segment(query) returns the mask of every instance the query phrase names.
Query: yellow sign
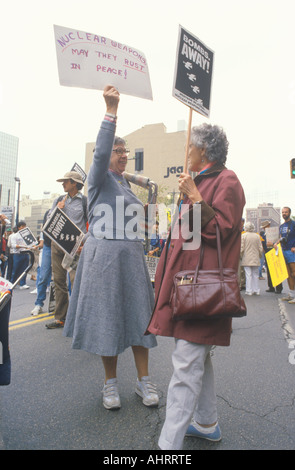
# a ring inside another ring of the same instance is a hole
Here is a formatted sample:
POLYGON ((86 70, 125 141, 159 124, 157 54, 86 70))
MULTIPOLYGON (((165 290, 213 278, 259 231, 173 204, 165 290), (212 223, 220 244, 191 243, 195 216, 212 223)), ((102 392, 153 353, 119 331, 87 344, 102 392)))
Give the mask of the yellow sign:
POLYGON ((278 250, 275 250, 274 248, 265 254, 266 259, 272 283, 274 287, 281 283, 288 278, 288 273, 286 264, 280 243, 278 246, 278 250))

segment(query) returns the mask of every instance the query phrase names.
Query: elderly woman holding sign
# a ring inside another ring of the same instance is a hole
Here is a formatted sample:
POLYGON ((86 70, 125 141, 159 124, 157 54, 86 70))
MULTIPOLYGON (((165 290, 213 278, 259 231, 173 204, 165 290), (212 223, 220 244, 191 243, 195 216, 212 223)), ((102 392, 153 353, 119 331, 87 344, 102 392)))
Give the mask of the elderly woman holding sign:
MULTIPOLYGON (((204 303, 201 297, 196 297, 196 301, 191 311, 190 319, 177 316, 178 299, 174 297, 175 284, 189 290, 199 263, 206 281, 212 279, 214 273, 218 272, 219 259, 234 280, 231 284, 238 291, 237 300, 238 308, 237 312, 244 315, 237 277, 241 244, 240 223, 245 202, 243 189, 235 173, 225 167, 228 146, 228 142, 224 131, 217 126, 203 125, 192 129, 188 155, 188 170, 199 173, 194 180, 188 173, 181 174, 179 180, 179 190, 184 195, 179 218, 181 231, 171 231, 157 269, 155 284, 156 305, 148 330, 152 334, 175 338, 176 344, 172 359, 174 369, 168 390, 166 413, 166 418, 159 440, 159 447, 166 450, 181 449, 185 435, 217 441, 221 439, 217 418, 216 400, 213 371, 210 354, 213 345, 226 346, 230 345, 231 327, 231 318, 223 317, 223 309, 224 305, 214 293, 214 285, 206 283, 203 292, 206 302, 202 315, 198 314, 204 303), (191 224, 191 215, 196 207, 201 208, 201 215, 197 229, 201 230, 201 244, 191 243, 191 250, 184 234, 192 231, 184 231, 183 226, 191 224), (221 317, 212 317, 217 305, 220 305, 221 317), (182 272, 181 282, 176 282, 178 274, 182 272), (192 276, 186 275, 189 271, 193 272, 192 276), (219 250, 219 234, 221 249, 219 250), (217 255, 221 250, 220 259, 217 255)), ((179 306, 180 312, 191 299, 188 295, 179 306)))
POLYGON ((136 207, 142 207, 142 203, 137 199, 123 175, 127 162, 128 151, 125 146, 125 140, 115 137, 117 111, 119 102, 119 92, 113 86, 107 86, 104 90, 104 97, 106 104, 106 113, 98 135, 92 163, 88 178, 89 237, 82 251, 77 270, 75 283, 66 320, 64 335, 73 337, 73 348, 82 349, 101 356, 105 371, 105 383, 103 389, 103 405, 108 409, 120 408, 121 404, 118 390, 117 375, 117 363, 118 355, 131 346, 133 351, 137 372, 136 393, 141 396, 146 406, 156 406, 159 400, 155 386, 149 378, 148 365, 148 349, 157 345, 154 335, 148 336, 144 335, 154 304, 153 291, 145 261, 142 240, 136 237, 131 228, 130 217, 136 207))

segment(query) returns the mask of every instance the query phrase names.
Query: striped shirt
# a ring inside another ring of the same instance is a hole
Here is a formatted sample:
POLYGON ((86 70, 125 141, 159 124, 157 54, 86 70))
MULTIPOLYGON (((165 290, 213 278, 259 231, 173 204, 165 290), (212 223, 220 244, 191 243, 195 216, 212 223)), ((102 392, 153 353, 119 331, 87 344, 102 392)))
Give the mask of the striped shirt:
POLYGON ((16 232, 10 236, 10 253, 13 254, 18 254, 28 249, 24 240, 18 232, 16 232), (16 248, 16 245, 21 246, 23 247, 21 248, 16 248))

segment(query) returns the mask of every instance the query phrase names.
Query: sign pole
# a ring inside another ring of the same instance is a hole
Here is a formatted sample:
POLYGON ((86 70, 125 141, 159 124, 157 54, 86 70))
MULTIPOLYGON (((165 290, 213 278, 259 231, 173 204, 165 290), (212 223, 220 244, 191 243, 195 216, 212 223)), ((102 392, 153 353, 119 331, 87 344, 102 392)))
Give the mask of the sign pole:
MULTIPOLYGON (((189 111, 189 118, 187 136, 186 145, 185 160, 184 164, 184 168, 183 172, 186 173, 187 173, 188 169, 188 156, 190 140, 191 132, 192 118, 192 114, 193 110, 190 106, 189 111)), ((181 193, 180 192, 178 202, 178 207, 180 203, 184 198, 184 195, 181 193)))
POLYGON ((184 173, 187 173, 188 161, 188 156, 190 140, 191 132, 192 118, 192 114, 193 110, 190 106, 189 111, 189 118, 187 136, 186 145, 186 149, 184 167, 184 173))

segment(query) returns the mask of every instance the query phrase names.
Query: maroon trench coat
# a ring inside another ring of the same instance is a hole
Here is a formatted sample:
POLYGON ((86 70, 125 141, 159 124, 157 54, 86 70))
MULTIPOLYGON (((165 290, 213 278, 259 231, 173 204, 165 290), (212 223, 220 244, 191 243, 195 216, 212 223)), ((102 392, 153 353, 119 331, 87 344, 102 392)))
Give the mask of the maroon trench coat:
MULTIPOLYGON (((201 205, 201 234, 204 251, 203 269, 210 269, 218 267, 216 239, 216 221, 219 225, 221 236, 223 267, 232 268, 238 271, 241 241, 240 226, 245 201, 244 192, 240 182, 234 172, 217 163, 202 175, 198 175, 194 180, 203 198, 201 205)), ((156 303, 147 332, 162 336, 167 336, 185 340, 196 343, 226 346, 230 345, 231 327, 231 318, 227 318, 215 320, 187 321, 173 321, 169 302, 173 285, 173 277, 175 273, 184 270, 194 270, 199 259, 201 249, 189 250, 183 250, 184 240, 181 236, 177 239, 168 239, 158 265, 155 281, 155 293, 156 303), (166 266, 164 260, 167 254, 166 266)), ((183 204, 190 204, 190 211, 192 211, 192 206, 189 199, 185 198, 183 204)))

